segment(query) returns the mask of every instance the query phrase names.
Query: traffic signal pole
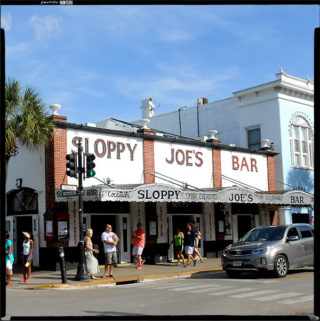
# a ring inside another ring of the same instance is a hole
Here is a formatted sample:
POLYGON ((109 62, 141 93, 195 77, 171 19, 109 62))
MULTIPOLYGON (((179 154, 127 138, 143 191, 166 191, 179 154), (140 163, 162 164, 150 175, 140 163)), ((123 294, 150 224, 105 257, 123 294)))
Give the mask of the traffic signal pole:
POLYGON ((84 240, 83 233, 84 235, 83 222, 83 192, 84 194, 83 187, 83 181, 84 169, 82 165, 82 161, 83 147, 81 146, 81 142, 79 142, 78 147, 78 178, 79 182, 78 186, 79 202, 79 241, 78 245, 79 253, 79 262, 77 270, 77 273, 74 279, 76 281, 89 279, 89 275, 86 273, 85 268, 84 261, 85 257, 84 252, 84 240))

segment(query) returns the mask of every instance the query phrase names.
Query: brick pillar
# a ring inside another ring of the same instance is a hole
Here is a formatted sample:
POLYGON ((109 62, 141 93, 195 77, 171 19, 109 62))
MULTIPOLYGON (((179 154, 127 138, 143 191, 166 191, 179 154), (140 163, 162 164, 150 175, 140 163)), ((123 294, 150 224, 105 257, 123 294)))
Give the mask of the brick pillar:
MULTIPOLYGON (((213 174, 213 187, 216 188, 222 187, 221 168, 221 149, 216 149, 213 145, 212 154, 213 174)), ((221 144, 221 140, 219 139, 209 139, 205 142, 216 144, 221 144)))
MULTIPOLYGON (((46 180, 46 206, 47 210, 51 210, 54 208, 55 198, 55 189, 60 188, 60 184, 67 184, 66 167, 66 159, 65 157, 67 153, 67 129, 55 128, 52 141, 46 146, 45 151, 45 158, 46 180)), ((62 121, 66 122, 67 118, 65 116, 57 115, 52 115, 52 119, 55 121, 62 121)))
POLYGON ((269 156, 268 154, 267 159, 268 179, 268 190, 271 191, 275 191, 276 189, 276 183, 275 178, 276 180, 275 165, 275 161, 274 156, 269 156))
POLYGON ((154 156, 154 140, 152 139, 148 139, 147 135, 153 135, 154 131, 154 130, 146 128, 137 131, 144 134, 143 149, 144 169, 144 183, 147 184, 154 183, 156 178, 152 175, 155 175, 154 156), (146 173, 154 174, 150 175, 146 173))

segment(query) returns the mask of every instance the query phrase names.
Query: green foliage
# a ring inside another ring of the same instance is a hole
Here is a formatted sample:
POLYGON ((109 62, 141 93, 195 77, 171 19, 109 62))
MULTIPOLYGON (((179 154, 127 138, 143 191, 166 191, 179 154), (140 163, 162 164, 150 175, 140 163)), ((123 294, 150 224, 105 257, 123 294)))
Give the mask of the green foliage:
POLYGON ((54 124, 51 118, 45 109, 45 105, 36 90, 28 86, 23 92, 20 85, 17 80, 9 78, 6 83, 5 90, 6 120, 5 118, 6 134, 6 140, 5 153, 7 162, 12 157, 17 155, 18 151, 18 141, 32 150, 43 144, 47 144, 53 137, 54 124))

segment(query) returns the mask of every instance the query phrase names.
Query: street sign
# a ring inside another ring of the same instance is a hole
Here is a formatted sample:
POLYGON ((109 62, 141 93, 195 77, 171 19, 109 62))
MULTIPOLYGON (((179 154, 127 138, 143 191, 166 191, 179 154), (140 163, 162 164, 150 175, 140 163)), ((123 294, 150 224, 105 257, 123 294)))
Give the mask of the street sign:
POLYGON ((61 184, 61 190, 76 191, 77 189, 77 185, 63 184, 61 184))
POLYGON ((74 190, 68 191, 70 190, 65 191, 67 190, 62 190, 62 197, 75 196, 77 196, 77 191, 72 191, 74 190))

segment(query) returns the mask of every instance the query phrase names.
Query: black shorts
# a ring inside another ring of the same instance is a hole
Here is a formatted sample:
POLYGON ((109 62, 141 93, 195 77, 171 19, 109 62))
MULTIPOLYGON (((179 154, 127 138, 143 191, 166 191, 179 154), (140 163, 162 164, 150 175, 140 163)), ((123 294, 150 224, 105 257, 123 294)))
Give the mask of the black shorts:
POLYGON ((175 244, 174 248, 174 252, 176 252, 174 253, 182 251, 182 246, 180 245, 181 246, 176 246, 175 244))

